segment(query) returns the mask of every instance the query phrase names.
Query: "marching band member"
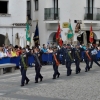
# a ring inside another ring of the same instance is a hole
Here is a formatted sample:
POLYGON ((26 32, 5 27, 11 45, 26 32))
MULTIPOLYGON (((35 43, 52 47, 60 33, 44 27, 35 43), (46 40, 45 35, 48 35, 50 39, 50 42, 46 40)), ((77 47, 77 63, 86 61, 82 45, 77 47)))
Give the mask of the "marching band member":
POLYGON ((59 62, 59 55, 57 49, 57 47, 54 47, 53 58, 53 71, 54 69, 53 79, 56 79, 56 75, 58 79, 60 75, 60 74, 58 70, 58 67, 60 63, 59 62))

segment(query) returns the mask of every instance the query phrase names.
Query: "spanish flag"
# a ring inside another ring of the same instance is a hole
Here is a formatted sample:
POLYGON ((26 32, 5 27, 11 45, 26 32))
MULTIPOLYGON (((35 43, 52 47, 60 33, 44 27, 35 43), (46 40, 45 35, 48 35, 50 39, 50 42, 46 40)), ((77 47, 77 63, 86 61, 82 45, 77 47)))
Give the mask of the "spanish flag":
POLYGON ((94 34, 93 33, 92 26, 91 24, 90 30, 90 34, 89 39, 90 43, 93 43, 94 39, 94 34))

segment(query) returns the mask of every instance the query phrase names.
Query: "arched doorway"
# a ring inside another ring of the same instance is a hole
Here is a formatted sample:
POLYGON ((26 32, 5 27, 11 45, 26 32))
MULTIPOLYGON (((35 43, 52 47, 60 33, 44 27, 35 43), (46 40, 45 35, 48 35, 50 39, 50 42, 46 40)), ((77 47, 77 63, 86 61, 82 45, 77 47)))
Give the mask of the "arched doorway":
POLYGON ((2 47, 5 42, 5 36, 1 34, 0 35, 0 47, 1 45, 2 47))
POLYGON ((56 45, 56 32, 54 32, 50 34, 48 41, 50 43, 55 43, 56 45))
MULTIPOLYGON (((90 33, 90 31, 85 31, 87 32, 84 32, 81 34, 77 36, 77 40, 78 40, 80 44, 85 44, 86 42, 86 44, 90 43, 89 39, 90 33)), ((96 42, 97 37, 95 33, 94 34, 94 40, 93 44, 97 43, 96 42)))

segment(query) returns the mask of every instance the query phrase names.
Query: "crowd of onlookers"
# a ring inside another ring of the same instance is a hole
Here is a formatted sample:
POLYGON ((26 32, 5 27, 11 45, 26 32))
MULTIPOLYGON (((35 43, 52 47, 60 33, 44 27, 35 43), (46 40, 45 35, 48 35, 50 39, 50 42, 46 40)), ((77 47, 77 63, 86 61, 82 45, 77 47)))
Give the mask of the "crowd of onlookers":
MULTIPOLYGON (((22 52, 22 48, 21 47, 16 45, 15 47, 11 45, 8 46, 4 45, 1 47, 0 48, 0 58, 7 57, 15 57, 20 56, 22 52)), ((43 53, 52 53, 53 51, 54 44, 51 46, 47 45, 47 47, 44 43, 42 48, 41 46, 40 48, 40 45, 37 46, 37 50, 41 51, 43 53)), ((31 49, 28 45, 24 48, 26 48, 26 52, 30 52, 32 48, 31 49)))
MULTIPOLYGON (((22 52, 22 48, 20 46, 16 46, 14 47, 11 45, 8 46, 4 45, 1 47, 0 48, 0 58, 7 57, 15 57, 20 56, 22 52)), ((44 43, 42 47, 41 48, 39 44, 37 47, 38 52, 41 52, 41 54, 46 53, 53 53, 53 49, 55 46, 54 42, 53 44, 48 44, 47 47, 44 43)), ((28 45, 24 48, 26 48, 26 52, 27 52, 31 51, 32 47, 30 50, 30 47, 28 45)), ((82 47, 80 48, 86 49, 86 46, 83 44, 79 46, 82 47)), ((95 47, 99 50, 100 50, 100 45, 96 45, 95 47)), ((75 48, 73 47, 75 46, 71 45, 72 48, 75 48)), ((58 48, 59 49, 60 49, 59 45, 58 48)), ((91 45, 90 44, 90 46, 91 46, 91 45)))
POLYGON ((16 48, 10 45, 11 46, 6 46, 0 47, 0 58, 7 57, 16 57, 20 55, 22 51, 22 48, 20 47, 16 48))

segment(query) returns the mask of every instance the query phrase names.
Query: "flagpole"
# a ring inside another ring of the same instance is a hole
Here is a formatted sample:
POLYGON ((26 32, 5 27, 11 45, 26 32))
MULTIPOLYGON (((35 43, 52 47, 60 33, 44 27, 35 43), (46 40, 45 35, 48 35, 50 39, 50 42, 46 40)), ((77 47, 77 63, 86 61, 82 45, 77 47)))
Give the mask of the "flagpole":
MULTIPOLYGON (((93 40, 91 43, 92 46, 93 42, 93 40)), ((92 26, 92 21, 91 23, 91 28, 92 26)), ((93 30, 92 29, 92 31, 93 31, 93 30)))
MULTIPOLYGON (((40 42, 39 33, 38 35, 38 39, 39 37, 38 44, 36 45, 40 44, 40 42)), ((38 19, 36 21, 38 26, 38 19)), ((39 26, 38 29, 39 31, 39 26)))
MULTIPOLYGON (((72 44, 72 37, 71 39, 71 46, 72 44)), ((69 19, 70 24, 71 24, 71 20, 69 19)))

